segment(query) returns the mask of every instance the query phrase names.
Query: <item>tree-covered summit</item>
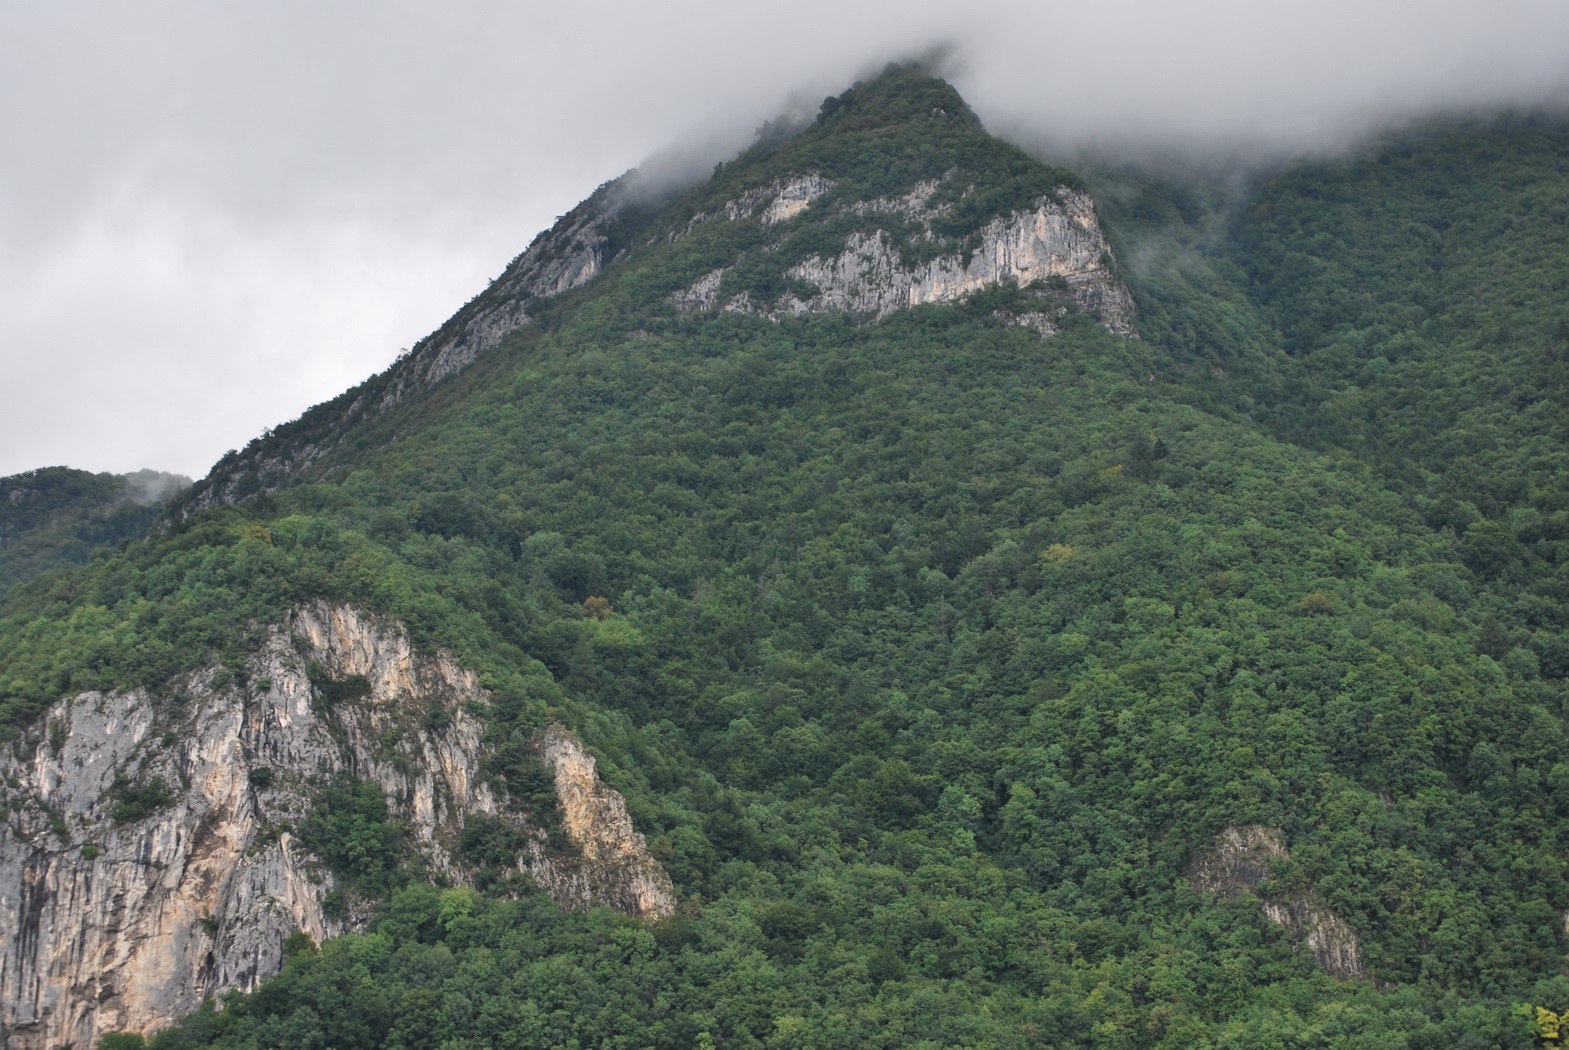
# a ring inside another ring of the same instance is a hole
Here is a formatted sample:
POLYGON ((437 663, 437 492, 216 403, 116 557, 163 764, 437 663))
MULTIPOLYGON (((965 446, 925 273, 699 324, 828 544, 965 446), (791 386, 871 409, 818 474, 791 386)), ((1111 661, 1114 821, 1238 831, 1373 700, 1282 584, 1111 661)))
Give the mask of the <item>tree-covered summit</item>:
POLYGON ((915 65, 903 65, 892 63, 869 82, 857 82, 838 96, 828 96, 821 106, 815 123, 831 134, 890 127, 923 120, 950 119, 981 129, 981 122, 958 92, 947 82, 915 65))

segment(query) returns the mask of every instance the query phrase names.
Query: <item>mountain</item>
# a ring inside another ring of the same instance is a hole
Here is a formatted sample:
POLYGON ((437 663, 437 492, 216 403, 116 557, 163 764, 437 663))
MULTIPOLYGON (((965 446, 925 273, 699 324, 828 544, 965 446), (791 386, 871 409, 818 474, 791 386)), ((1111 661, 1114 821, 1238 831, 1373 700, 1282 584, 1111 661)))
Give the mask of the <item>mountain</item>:
POLYGON ((48 467, 0 479, 0 592, 50 569, 82 564, 94 548, 138 537, 160 518, 160 503, 191 485, 191 478, 147 469, 122 475, 81 471, 65 467, 48 467))
POLYGON ((1345 158, 1263 173, 1247 186, 1094 162, 1070 174, 989 135, 951 86, 916 69, 890 66, 677 193, 632 172, 599 188, 445 325, 385 372, 227 456, 142 538, 13 588, 1 616, 0 1009, 7 1045, 202 1046, 1536 1046, 1568 1006, 1565 725, 1565 300, 1569 126, 1531 114, 1411 128, 1345 158))

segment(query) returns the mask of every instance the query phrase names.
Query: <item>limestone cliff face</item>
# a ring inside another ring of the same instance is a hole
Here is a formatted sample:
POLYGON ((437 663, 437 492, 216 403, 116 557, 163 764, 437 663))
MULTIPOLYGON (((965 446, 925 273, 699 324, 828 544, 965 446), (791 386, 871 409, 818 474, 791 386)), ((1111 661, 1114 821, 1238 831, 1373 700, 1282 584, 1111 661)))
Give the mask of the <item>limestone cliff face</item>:
MULTIPOLYGON (((1280 830, 1257 825, 1240 825, 1224 829, 1215 839, 1213 847, 1196 852, 1190 864, 1189 877, 1196 888, 1228 897, 1252 896, 1255 888, 1271 877, 1273 863, 1290 858, 1280 830)), ((1261 900, 1265 915, 1303 941, 1326 972, 1342 980, 1369 977, 1356 934, 1346 922, 1310 893, 1271 897, 1261 900)))
POLYGON ((1033 290, 1034 304, 1004 319, 1050 337, 1069 310, 1091 311, 1108 330, 1128 338, 1136 335, 1134 302, 1111 267, 1112 254, 1089 194, 1064 186, 967 234, 939 233, 956 208, 949 197, 977 192, 976 186, 955 187, 956 173, 919 183, 900 195, 829 204, 839 183, 817 171, 804 171, 773 179, 670 225, 653 224, 661 233, 642 239, 660 192, 635 171, 606 184, 535 240, 491 285, 381 375, 226 456, 191 491, 178 513, 239 501, 276 489, 332 462, 348 435, 413 395, 461 372, 514 333, 533 325, 542 303, 593 281, 628 250, 657 268, 658 251, 716 223, 758 223, 770 240, 760 250, 774 252, 802 225, 853 217, 863 228, 829 242, 835 247, 795 260, 784 272, 791 288, 766 302, 724 288, 725 277, 742 259, 729 260, 669 296, 674 306, 688 313, 715 310, 740 311, 767 318, 840 311, 874 319, 913 305, 952 302, 984 287, 1013 282, 1033 290))
MULTIPOLYGON (((746 292, 724 297, 721 286, 728 266, 711 271, 672 298, 677 307, 691 312, 719 308, 770 316, 843 310, 860 316, 881 317, 898 309, 922 304, 952 302, 983 287, 1011 282, 1022 286, 1057 284, 1061 299, 1097 313, 1104 327, 1123 336, 1135 335, 1132 297, 1110 271, 1111 250, 1099 225, 1090 194, 1060 186, 1053 196, 1038 198, 1030 208, 994 218, 964 243, 950 245, 933 230, 932 221, 952 211, 952 204, 931 202, 942 181, 921 182, 903 196, 859 202, 845 210, 861 215, 890 214, 918 228, 925 243, 938 245, 938 254, 928 260, 907 262, 885 229, 851 233, 838 253, 812 255, 788 268, 786 276, 817 289, 812 295, 787 294, 774 303, 754 303, 746 292)), ((810 173, 780 181, 726 205, 722 215, 733 221, 751 219, 770 225, 800 214, 811 201, 833 187, 832 182, 810 173)), ((1048 334, 1054 330, 1047 312, 1034 312, 1020 322, 1048 334)))
MULTIPOLYGON (((291 832, 309 812, 322 784, 343 773, 376 783, 429 869, 460 885, 469 874, 451 851, 467 814, 484 812, 516 820, 480 776, 483 694, 473 674, 442 654, 416 653, 402 630, 354 610, 319 604, 299 610, 250 660, 245 686, 214 670, 191 675, 169 695, 85 693, 57 703, 35 734, 0 755, 7 811, 0 837, 0 1045, 26 1050, 72 1042, 85 1048, 103 1031, 157 1029, 223 989, 248 989, 281 967, 283 939, 301 929, 317 940, 356 928, 364 914, 328 915, 321 902, 334 888, 334 878, 291 832), (369 695, 329 704, 311 682, 312 663, 317 680, 364 678, 369 695)), ((593 761, 569 732, 553 727, 542 740, 541 756, 552 765, 575 854, 559 858, 537 828, 518 864, 563 906, 605 904, 636 915, 661 916, 674 909, 670 879, 646 853, 619 795, 598 781, 593 761)))
MULTIPOLYGON (((774 181, 770 184, 752 189, 725 204, 723 213, 731 222, 754 216, 764 225, 773 225, 795 217, 803 212, 811 202, 834 187, 835 182, 816 173, 808 173, 774 181), (757 206, 765 202, 766 206, 758 213, 757 206)), ((707 216, 698 216, 699 221, 707 216)))
POLYGON ((595 760, 572 733, 553 725, 543 733, 539 742, 541 757, 553 768, 556 794, 567 834, 581 852, 576 856, 547 856, 536 846, 531 855, 531 874, 543 885, 550 885, 553 898, 563 906, 580 907, 603 904, 630 915, 658 917, 672 913, 675 898, 669 876, 647 852, 644 836, 635 830, 622 796, 600 781, 595 760))

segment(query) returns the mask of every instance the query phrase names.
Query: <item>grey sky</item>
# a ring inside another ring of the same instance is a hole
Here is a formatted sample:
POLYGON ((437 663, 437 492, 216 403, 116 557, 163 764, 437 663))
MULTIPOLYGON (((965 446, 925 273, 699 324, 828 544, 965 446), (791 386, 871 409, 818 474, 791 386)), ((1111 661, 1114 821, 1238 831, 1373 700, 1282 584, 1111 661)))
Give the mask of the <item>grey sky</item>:
POLYGON ((220 454, 378 370, 462 305, 539 231, 602 182, 670 143, 689 142, 704 163, 739 146, 794 93, 813 104, 868 69, 946 39, 956 45, 951 78, 993 129, 1038 141, 1280 149, 1317 148, 1379 122, 1440 108, 1569 98, 1569 4, 1562 0, 1499 0, 1491 5, 1380 0, 1272 4, 1251 0, 929 3, 918 0, 807 0, 755 8, 712 0, 594 4, 179 0, 0 0, 0 475, 54 463, 121 472, 147 466, 200 476, 220 454))

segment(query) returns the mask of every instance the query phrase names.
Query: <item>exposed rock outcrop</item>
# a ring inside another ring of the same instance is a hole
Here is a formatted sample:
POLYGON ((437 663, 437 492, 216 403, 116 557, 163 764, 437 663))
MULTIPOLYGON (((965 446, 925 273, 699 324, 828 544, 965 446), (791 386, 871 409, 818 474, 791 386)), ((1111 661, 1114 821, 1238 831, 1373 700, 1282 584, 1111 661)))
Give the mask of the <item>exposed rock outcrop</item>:
MULTIPOLYGON (((0 1042, 16 1050, 91 1043, 99 1032, 160 1028, 218 991, 249 988, 281 967, 284 938, 301 929, 317 940, 355 928, 364 914, 329 914, 322 901, 336 886, 333 877, 292 832, 309 814, 323 784, 344 773, 377 784, 428 870, 461 885, 469 875, 452 850, 467 815, 484 812, 521 822, 480 776, 483 694, 474 675, 444 655, 415 652, 403 630, 351 609, 320 604, 302 609, 250 659, 244 686, 216 668, 187 677, 173 695, 85 693, 54 705, 35 735, 0 754, 8 810, 0 834, 0 1042), (331 681, 355 685, 333 702, 318 684, 331 681)), ((540 757, 552 765, 567 832, 578 852, 560 857, 543 829, 532 829, 519 865, 562 906, 604 904, 638 916, 668 915, 674 904, 669 878, 646 852, 618 794, 598 781, 594 762, 570 733, 554 726, 540 739, 540 757)))
POLYGON ((763 225, 771 225, 788 220, 800 214, 816 199, 834 187, 835 182, 817 173, 806 173, 774 181, 770 184, 752 189, 725 204, 723 213, 731 222, 752 216, 758 205, 764 201, 770 202, 756 216, 763 225))
MULTIPOLYGON (((1215 837, 1213 847, 1197 851, 1190 861, 1189 877, 1194 887, 1229 898, 1253 896, 1256 888, 1272 877, 1272 865, 1290 858, 1280 830, 1259 825, 1240 825, 1225 829, 1215 837)), ((1265 915, 1304 942, 1320 966, 1332 976, 1345 980, 1369 977, 1355 932, 1343 919, 1317 899, 1316 894, 1308 893, 1264 896, 1260 901, 1265 915)))
MULTIPOLYGON (((804 171, 773 179, 690 216, 679 226, 660 225, 641 248, 678 242, 716 223, 757 223, 773 240, 756 249, 764 254, 777 250, 799 225, 847 217, 862 220, 856 232, 827 241, 836 247, 793 260, 782 275, 789 287, 763 301, 747 291, 726 290, 724 277, 740 260, 732 258, 668 297, 678 309, 689 313, 720 309, 771 318, 836 311, 877 318, 912 305, 952 302, 984 287, 1011 282, 1034 289, 1037 302, 1007 320, 1049 336, 1072 309, 1091 312, 1114 334, 1136 337, 1133 298, 1113 273, 1112 255, 1089 194, 1063 185, 1020 210, 996 216, 972 232, 955 234, 950 224, 958 200, 978 189, 957 186, 958 171, 920 182, 901 193, 841 204, 830 203, 842 184, 818 171, 804 171)), ((606 184, 531 243, 490 286, 379 376, 224 457, 191 491, 178 513, 237 502, 277 489, 331 461, 348 433, 414 393, 457 375, 514 333, 532 326, 542 303, 596 279, 645 230, 662 192, 636 170, 606 184)))
POLYGON ((579 907, 603 904, 630 915, 658 917, 671 914, 675 902, 669 875, 648 853, 644 836, 634 828, 623 797, 600 781, 595 760, 572 733, 553 725, 543 732, 539 743, 541 756, 554 772, 556 794, 568 837, 580 848, 579 856, 551 857, 534 845, 530 870, 535 880, 550 887, 552 896, 562 906, 579 907))
MULTIPOLYGON (((887 213, 921 229, 926 243, 937 242, 943 250, 930 260, 909 262, 885 229, 851 233, 837 254, 811 256, 787 268, 785 276, 816 289, 811 295, 787 293, 774 303, 756 303, 744 292, 726 297, 721 290, 727 266, 711 271, 671 298, 680 310, 695 311, 720 308, 770 316, 843 310, 859 316, 882 317, 898 309, 928 303, 950 303, 983 287, 1006 283, 1045 286, 1055 283, 1067 301, 1097 314, 1105 327, 1122 336, 1135 336, 1133 299, 1111 271, 1109 246, 1096 217, 1091 195, 1063 186, 1028 208, 992 219, 964 244, 947 245, 933 230, 931 222, 952 210, 951 203, 931 203, 942 182, 930 179, 901 196, 860 202, 847 209, 861 215, 887 213)), ((795 214, 831 185, 814 174, 781 181, 726 205, 724 213, 733 220, 748 217, 771 192, 775 198, 757 214, 759 221, 770 223, 795 214)), ((1047 335, 1056 330, 1045 314, 1034 310, 1026 324, 1047 335)))

